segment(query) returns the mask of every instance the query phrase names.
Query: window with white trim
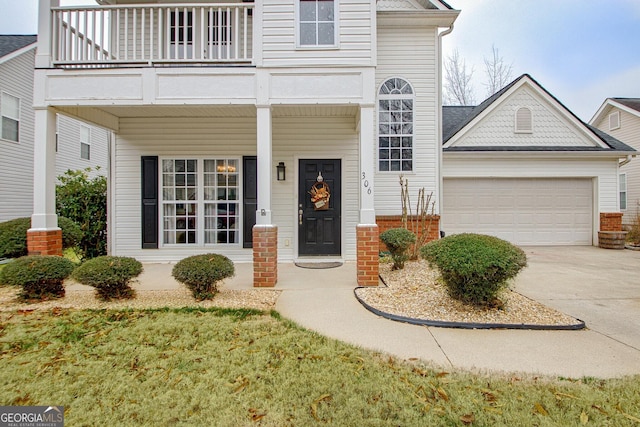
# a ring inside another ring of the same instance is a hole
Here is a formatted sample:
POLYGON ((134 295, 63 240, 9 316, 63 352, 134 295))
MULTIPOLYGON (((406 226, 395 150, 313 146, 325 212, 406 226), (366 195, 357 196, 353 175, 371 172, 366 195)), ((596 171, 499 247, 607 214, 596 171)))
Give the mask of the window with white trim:
POLYGON ((3 92, 0 99, 0 110, 2 125, 1 133, 0 137, 3 139, 15 142, 19 142, 20 102, 19 98, 3 92))
POLYGON ((532 122, 532 114, 531 110, 527 107, 521 107, 517 109, 515 117, 515 133, 532 133, 533 129, 532 122))
POLYGON ((91 131, 89 127, 81 125, 80 128, 80 158, 86 160, 90 160, 91 136, 91 131))
POLYGON ((300 47, 327 46, 335 46, 337 25, 336 20, 336 12, 337 0, 299 0, 299 37, 298 42, 300 47))
POLYGON ((179 244, 204 245, 211 244, 235 244, 239 242, 239 196, 238 159, 162 159, 162 202, 163 244, 179 244))
POLYGON ((609 123, 609 130, 615 130, 620 128, 620 111, 616 111, 608 115, 609 123))
POLYGON ((406 80, 399 78, 391 78, 384 82, 379 90, 378 101, 378 171, 413 171, 413 144, 414 104, 414 94, 411 86, 406 80))
POLYGON ((619 190, 620 206, 620 210, 626 210, 627 208, 627 186, 626 173, 623 173, 619 175, 619 190))

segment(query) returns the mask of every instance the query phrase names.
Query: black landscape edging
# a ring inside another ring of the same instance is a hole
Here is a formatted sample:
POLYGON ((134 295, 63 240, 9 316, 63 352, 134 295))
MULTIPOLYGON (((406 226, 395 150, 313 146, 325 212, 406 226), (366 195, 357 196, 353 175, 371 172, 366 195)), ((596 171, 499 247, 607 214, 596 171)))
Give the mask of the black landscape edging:
POLYGON ((586 328, 586 323, 578 318, 579 323, 575 325, 547 325, 525 324, 480 323, 464 322, 450 322, 422 319, 418 319, 386 313, 371 306, 364 302, 358 295, 356 291, 359 289, 366 289, 366 287, 360 286, 354 289, 354 295, 359 302, 368 310, 377 315, 390 320, 423 326, 428 326, 448 328, 467 329, 503 329, 526 330, 581 330, 586 328))

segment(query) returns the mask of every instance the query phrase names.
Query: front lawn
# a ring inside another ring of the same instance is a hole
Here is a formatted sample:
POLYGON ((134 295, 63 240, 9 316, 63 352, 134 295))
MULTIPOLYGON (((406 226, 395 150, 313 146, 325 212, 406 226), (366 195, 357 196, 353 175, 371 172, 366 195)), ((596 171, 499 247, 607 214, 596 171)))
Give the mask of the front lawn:
POLYGON ((365 351, 299 328, 273 314, 247 310, 187 309, 81 311, 55 309, 48 311, 1 312, 0 351, 0 405, 65 405, 66 425, 128 425, 305 426, 309 425, 376 426, 472 425, 477 426, 625 425, 636 426, 640 421, 640 377, 611 380, 583 379, 542 379, 433 370, 419 362, 406 363, 376 353, 365 351))

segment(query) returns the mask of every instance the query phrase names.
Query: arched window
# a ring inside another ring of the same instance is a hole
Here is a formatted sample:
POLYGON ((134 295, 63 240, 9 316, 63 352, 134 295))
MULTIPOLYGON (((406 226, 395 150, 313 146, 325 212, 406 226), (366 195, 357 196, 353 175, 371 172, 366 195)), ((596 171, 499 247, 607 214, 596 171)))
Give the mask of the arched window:
POLYGON ((379 171, 413 171, 413 127, 414 95, 412 87, 406 80, 399 78, 392 78, 385 81, 380 88, 378 98, 378 132, 379 146, 378 151, 379 171))
POLYGON ((516 113, 515 122, 515 133, 532 133, 533 130, 532 125, 532 113, 530 109, 526 107, 522 107, 517 109, 516 113))

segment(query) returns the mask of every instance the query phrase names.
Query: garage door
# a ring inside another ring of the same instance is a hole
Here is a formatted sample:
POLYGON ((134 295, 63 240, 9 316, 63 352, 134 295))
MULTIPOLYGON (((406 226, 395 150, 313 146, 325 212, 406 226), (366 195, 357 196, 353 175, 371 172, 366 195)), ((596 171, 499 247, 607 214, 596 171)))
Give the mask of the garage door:
POLYGON ((592 179, 444 179, 444 193, 442 221, 442 229, 448 234, 471 232, 493 235, 519 245, 592 245, 593 204, 592 199, 592 179))

